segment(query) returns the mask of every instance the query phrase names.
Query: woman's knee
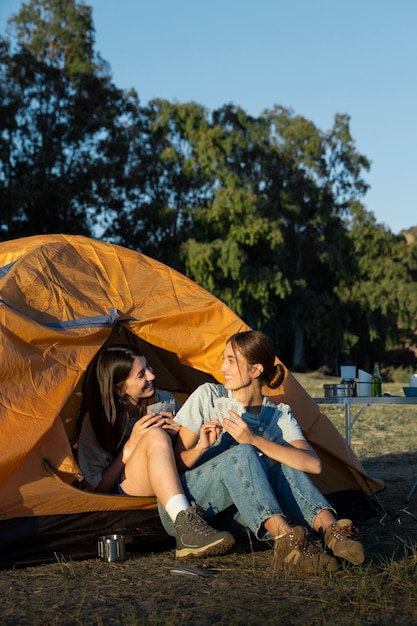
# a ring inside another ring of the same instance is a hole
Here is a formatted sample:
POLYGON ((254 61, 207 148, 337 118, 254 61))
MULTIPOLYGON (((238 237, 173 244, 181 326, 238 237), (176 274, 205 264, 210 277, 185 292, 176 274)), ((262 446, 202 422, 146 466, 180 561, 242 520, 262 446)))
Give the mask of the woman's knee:
POLYGON ((254 462, 259 463, 260 459, 259 455, 256 449, 252 445, 248 444, 240 444, 229 449, 230 457, 242 463, 252 463, 254 462))
POLYGON ((161 453, 165 449, 172 450, 172 440, 170 436, 166 431, 161 428, 150 428, 141 438, 138 445, 136 449, 142 453, 151 451, 155 448, 161 453))
POLYGON ((155 441, 162 442, 162 441, 171 442, 171 437, 167 431, 160 427, 150 427, 144 434, 142 438, 144 440, 147 442, 151 442, 155 441))

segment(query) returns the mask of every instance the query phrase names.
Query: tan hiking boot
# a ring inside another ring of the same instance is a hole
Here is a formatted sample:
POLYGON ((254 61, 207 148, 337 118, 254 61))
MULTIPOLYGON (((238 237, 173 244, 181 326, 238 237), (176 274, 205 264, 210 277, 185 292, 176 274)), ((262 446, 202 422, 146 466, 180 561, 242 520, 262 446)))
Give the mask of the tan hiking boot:
POLYGON ((310 572, 327 571, 335 571, 338 567, 338 563, 336 559, 323 551, 312 539, 307 529, 301 526, 293 527, 291 532, 275 540, 274 548, 273 567, 275 569, 310 572))
POLYGON ((354 565, 358 565, 364 562, 365 558, 364 550, 363 546, 357 538, 359 534, 358 530, 349 519, 341 519, 327 528, 324 534, 324 540, 325 544, 335 557, 345 559, 354 565))

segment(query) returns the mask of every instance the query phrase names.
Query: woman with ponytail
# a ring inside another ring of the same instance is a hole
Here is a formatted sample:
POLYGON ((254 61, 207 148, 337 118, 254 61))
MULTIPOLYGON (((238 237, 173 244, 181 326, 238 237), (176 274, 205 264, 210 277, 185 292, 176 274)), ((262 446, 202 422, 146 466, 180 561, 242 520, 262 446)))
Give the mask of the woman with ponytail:
MULTIPOLYGON (((288 405, 272 403, 262 392, 264 385, 274 390, 283 382, 284 367, 276 362, 276 353, 273 341, 261 331, 252 330, 233 335, 227 342, 224 351, 222 369, 225 385, 206 383, 196 389, 176 415, 175 421, 180 427, 175 447, 178 467, 181 472, 185 493, 199 505, 209 519, 233 504, 237 509, 236 518, 242 526, 249 528, 259 540, 274 540, 274 564, 276 568, 312 572, 320 570, 334 571, 338 566, 338 557, 356 565, 364 561, 363 545, 357 540, 357 531, 350 520, 337 520, 335 511, 311 481, 308 474, 320 474, 321 467, 320 459, 304 436, 288 405), (324 548, 319 543, 315 538, 321 538, 324 548)), ((162 520, 168 532, 172 531, 169 521, 160 510, 162 520)))

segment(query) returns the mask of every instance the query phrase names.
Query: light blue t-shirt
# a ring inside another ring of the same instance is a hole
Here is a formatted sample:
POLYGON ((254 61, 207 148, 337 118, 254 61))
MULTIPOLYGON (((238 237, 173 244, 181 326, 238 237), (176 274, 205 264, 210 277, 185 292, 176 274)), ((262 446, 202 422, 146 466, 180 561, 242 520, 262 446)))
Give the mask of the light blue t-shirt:
MULTIPOLYGON (((289 405, 282 403, 276 405, 264 396, 261 412, 258 416, 247 412, 242 413, 242 418, 256 434, 281 445, 287 445, 296 440, 305 440, 300 426, 294 417, 289 405)), ((226 390, 223 385, 212 383, 204 383, 193 392, 180 409, 175 417, 175 421, 198 435, 202 424, 215 418, 214 409, 215 400, 221 396, 233 398, 233 392, 226 390)))

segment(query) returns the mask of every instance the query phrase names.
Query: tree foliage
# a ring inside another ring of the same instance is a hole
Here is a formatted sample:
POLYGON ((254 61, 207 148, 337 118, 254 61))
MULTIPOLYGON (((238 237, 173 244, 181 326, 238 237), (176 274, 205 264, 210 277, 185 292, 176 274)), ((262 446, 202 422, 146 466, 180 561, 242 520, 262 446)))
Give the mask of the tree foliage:
POLYGON ((238 106, 226 105, 211 112, 195 102, 179 103, 156 99, 141 107, 137 93, 119 90, 112 81, 109 67, 95 50, 95 36, 91 8, 76 0, 30 0, 9 23, 9 37, 0 40, 0 239, 9 239, 35 234, 61 232, 78 233, 101 238, 142 251, 182 271, 223 300, 251 326, 262 328, 274 337, 283 361, 297 368, 326 366, 336 373, 340 350, 348 348, 357 362, 368 366, 372 359, 382 360, 384 350, 403 341, 415 342, 417 307, 417 246, 381 226, 362 204, 368 187, 364 177, 370 166, 368 159, 357 151, 350 129, 349 115, 336 114, 331 130, 321 131, 309 120, 278 105, 253 118, 238 106))
POLYGON ((417 293, 415 286, 417 275, 417 249, 415 245, 407 244, 403 237, 394 235, 382 225, 377 224, 373 215, 365 211, 359 203, 352 207, 350 226, 348 231, 351 244, 350 249, 352 273, 337 285, 335 290, 340 297, 345 327, 343 342, 351 347, 354 354, 369 364, 373 359, 381 360, 385 350, 408 339, 411 344, 416 329, 417 309, 417 293))
POLYGON ((0 170, 1 232, 4 239, 45 232, 66 232, 91 234, 101 222, 108 205, 112 203, 112 184, 125 159, 126 143, 123 139, 126 118, 132 109, 131 101, 112 84, 104 64, 94 57, 92 48, 94 36, 90 9, 71 0, 31 0, 10 23, 14 46, 9 41, 2 41, 0 56, 1 71, 0 82, 1 103, 0 107, 0 170))

